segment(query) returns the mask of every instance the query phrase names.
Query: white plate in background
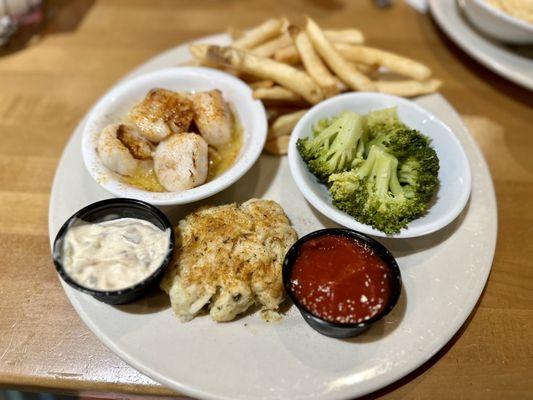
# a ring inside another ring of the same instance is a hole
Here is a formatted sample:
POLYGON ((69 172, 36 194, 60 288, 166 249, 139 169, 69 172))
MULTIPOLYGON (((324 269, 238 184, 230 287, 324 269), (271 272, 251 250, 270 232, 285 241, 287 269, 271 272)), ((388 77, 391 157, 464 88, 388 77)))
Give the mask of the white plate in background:
MULTIPOLYGON (((65 285, 64 290, 81 318, 102 342, 125 361, 155 380, 175 390, 192 396, 213 399, 330 399, 353 398, 379 389, 401 378, 428 360, 448 342, 470 315, 484 287, 490 271, 495 248, 497 229, 497 214, 494 190, 488 168, 477 146, 458 115, 442 96, 436 94, 416 99, 417 103, 437 116, 450 127, 460 141, 470 162, 472 174, 472 190, 469 203, 457 220, 437 233, 414 239, 394 240, 380 239, 395 255, 402 272, 404 290, 397 306, 388 316, 359 337, 343 341, 324 337, 310 328, 295 308, 291 308, 280 323, 264 323, 256 313, 228 323, 216 323, 208 317, 200 317, 183 325, 174 317, 164 294, 160 293, 130 305, 115 307, 104 304, 65 285)), ((290 174, 287 159, 263 155, 247 174, 232 186, 201 204, 248 200, 251 196, 276 200, 281 204, 300 235, 317 229, 336 226, 314 210, 297 190, 290 174)), ((49 230, 52 241, 63 222, 78 209, 92 202, 111 196, 88 175, 81 159, 80 146, 84 121, 77 127, 65 149, 57 169, 50 200, 49 230)), ((157 56, 135 70, 136 74, 176 65, 190 58, 186 46, 180 46, 157 56)), ((174 222, 199 204, 163 208, 174 222)), ((225 44, 229 40, 226 34, 204 39, 212 43, 225 44)))
POLYGON ((520 45, 533 45, 533 24, 523 19, 518 18, 487 2, 487 0, 457 0, 459 5, 466 16, 475 27, 484 34, 504 43, 520 45))
POLYGON ((430 8, 432 14, 437 24, 441 27, 445 34, 467 53, 485 66, 501 76, 513 82, 530 90, 533 90, 533 58, 529 58, 524 55, 503 44, 497 42, 484 36, 473 27, 466 19, 463 15, 456 0, 429 0, 430 8))

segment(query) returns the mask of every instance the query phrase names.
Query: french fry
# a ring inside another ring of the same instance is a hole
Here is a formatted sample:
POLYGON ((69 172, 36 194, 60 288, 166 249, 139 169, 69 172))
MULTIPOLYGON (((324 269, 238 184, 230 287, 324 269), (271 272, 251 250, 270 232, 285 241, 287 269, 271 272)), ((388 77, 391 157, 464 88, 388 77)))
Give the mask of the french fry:
POLYGON ((282 19, 269 19, 260 25, 245 32, 243 36, 233 42, 232 46, 238 48, 245 49, 249 49, 257 46, 275 37, 279 34, 284 22, 282 19))
POLYGON ((280 86, 275 86, 268 88, 258 88, 253 91, 253 95, 254 99, 263 100, 293 102, 300 102, 305 101, 299 95, 290 90, 280 86))
POLYGON ((339 91, 340 92, 344 92, 349 90, 349 87, 343 82, 337 78, 336 77, 337 81, 337 88, 339 91))
POLYGON ((269 121, 270 126, 274 120, 281 116, 301 110, 302 103, 290 103, 276 102, 272 102, 267 104, 266 110, 267 114, 267 118, 269 121))
POLYGON ((301 63, 301 58, 299 53, 295 46, 291 44, 291 45, 282 48, 275 51, 273 58, 277 61, 289 64, 294 65, 301 63))
POLYGON ((363 64, 364 63, 351 62, 355 68, 366 75, 370 75, 376 72, 379 68, 379 66, 377 65, 363 64))
POLYGON ((321 89, 308 74, 293 67, 264 57, 257 56, 245 51, 231 47, 200 45, 190 45, 189 48, 192 54, 197 58, 202 58, 216 63, 220 65, 234 68, 239 71, 251 74, 265 80, 271 80, 301 96, 310 103, 315 104, 321 101, 324 97, 321 89))
POLYGON ((344 29, 342 30, 324 30, 324 34, 330 41, 338 43, 358 44, 362 44, 366 41, 362 32, 356 29, 344 29))
POLYGON ((307 17, 307 22, 306 31, 314 47, 323 60, 337 76, 351 88, 355 90, 371 91, 375 89, 374 85, 371 80, 346 61, 339 53, 331 42, 326 37, 318 25, 311 19, 307 17))
POLYGON ((326 37, 331 41, 335 43, 354 44, 356 45, 364 43, 364 37, 361 32, 355 29, 348 29, 344 30, 325 30, 323 31, 326 37))
POLYGON ((239 39, 244 36, 244 31, 241 29, 231 26, 229 26, 226 30, 227 34, 233 39, 231 40, 235 40, 239 39))
POLYGON ((290 140, 290 136, 288 135, 276 137, 266 142, 265 146, 265 150, 270 153, 276 155, 283 155, 287 154, 290 140))
POLYGON ((199 62, 208 60, 207 59, 207 53, 210 46, 211 45, 205 44, 190 44, 188 48, 189 51, 194 58, 199 62))
POLYGON ((331 74, 315 51, 306 33, 301 31, 295 26, 291 26, 289 29, 290 34, 299 53, 304 66, 307 71, 323 90, 326 96, 332 96, 339 93, 339 91, 335 77, 331 74))
POLYGON ((265 57, 269 57, 273 56, 276 51, 292 44, 292 40, 288 33, 285 32, 281 35, 259 46, 252 49, 251 52, 256 55, 265 57))
POLYGON ((280 110, 277 108, 268 107, 265 109, 266 111, 268 121, 274 120, 276 118, 280 115, 280 110))
MULTIPOLYGON (((296 65, 302 63, 302 59, 300 54, 295 46, 289 46, 275 51, 273 58, 278 61, 286 63, 292 65, 296 65)), ((356 62, 350 62, 357 69, 361 72, 367 75, 375 72, 379 67, 378 65, 365 64, 356 62)))
POLYGON ((271 80, 260 80, 262 81, 258 81, 250 83, 249 86, 253 89, 259 89, 270 88, 274 86, 274 82, 271 80))
POLYGON ((225 72, 233 75, 243 80, 244 76, 234 69, 226 67, 221 67, 217 64, 203 59, 194 59, 189 61, 178 64, 180 66, 185 66, 204 67, 218 69, 225 72))
POLYGON ((285 16, 281 18, 282 22, 281 31, 283 32, 287 31, 288 26, 291 24, 287 17, 286 18, 285 16))
POLYGON ((308 110, 304 108, 304 110, 297 111, 292 113, 283 115, 275 119, 275 120, 270 127, 267 138, 267 141, 274 138, 291 134, 298 121, 299 121, 308 110))
MULTIPOLYGON (((330 41, 337 43, 354 44, 362 44, 364 39, 360 32, 354 29, 349 29, 347 30, 327 30, 323 32, 330 41), (357 35, 361 35, 360 39, 357 35)), ((294 45, 291 44, 286 47, 278 49, 274 52, 274 58, 278 61, 293 65, 301 63, 300 54, 294 45)))
POLYGON ((203 45, 190 45, 189 49, 195 59, 187 64, 213 67, 233 74, 244 80, 253 89, 253 97, 265 102, 269 123, 269 130, 264 151, 278 155, 287 154, 291 131, 307 110, 301 108, 319 102, 330 95, 349 90, 374 90, 406 97, 411 97, 436 92, 442 84, 441 80, 431 79, 431 70, 420 62, 386 51, 363 45, 365 41, 363 33, 356 29, 322 29, 309 17, 305 29, 294 27, 287 18, 270 19, 246 31, 230 26, 227 31, 234 41, 231 47, 203 45))
POLYGON ((425 94, 435 93, 443 83, 437 79, 432 79, 427 81, 408 80, 398 81, 374 81, 378 91, 381 92, 406 97, 413 97, 425 94))
POLYGON ((418 80, 427 80, 431 75, 431 70, 423 64, 408 58, 389 52, 365 46, 358 46, 340 43, 336 43, 335 47, 343 57, 350 61, 371 65, 381 65, 398 74, 418 80))

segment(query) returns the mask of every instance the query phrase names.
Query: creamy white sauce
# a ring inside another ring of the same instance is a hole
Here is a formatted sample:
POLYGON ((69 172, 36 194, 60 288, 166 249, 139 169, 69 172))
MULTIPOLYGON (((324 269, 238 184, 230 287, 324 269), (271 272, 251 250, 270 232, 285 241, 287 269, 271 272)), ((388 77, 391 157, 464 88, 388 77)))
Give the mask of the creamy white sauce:
POLYGON ((140 282, 149 276, 161 265, 168 251, 170 236, 170 230, 163 231, 148 221, 132 218, 122 218, 99 223, 79 225, 69 229, 65 237, 63 245, 63 266, 68 275, 76 282, 85 287, 97 290, 119 290, 133 285, 140 282))

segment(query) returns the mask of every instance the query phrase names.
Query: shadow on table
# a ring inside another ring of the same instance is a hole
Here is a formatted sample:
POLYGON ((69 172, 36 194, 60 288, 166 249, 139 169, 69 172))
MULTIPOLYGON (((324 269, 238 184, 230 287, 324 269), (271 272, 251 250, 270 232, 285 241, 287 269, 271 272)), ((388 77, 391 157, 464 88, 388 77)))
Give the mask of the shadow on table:
POLYGON ((11 39, 6 46, 0 48, 0 56, 8 55, 19 51, 25 48, 34 41, 53 34, 75 31, 96 0, 44 0, 43 12, 44 16, 41 22, 29 25, 21 26, 16 34, 11 39))

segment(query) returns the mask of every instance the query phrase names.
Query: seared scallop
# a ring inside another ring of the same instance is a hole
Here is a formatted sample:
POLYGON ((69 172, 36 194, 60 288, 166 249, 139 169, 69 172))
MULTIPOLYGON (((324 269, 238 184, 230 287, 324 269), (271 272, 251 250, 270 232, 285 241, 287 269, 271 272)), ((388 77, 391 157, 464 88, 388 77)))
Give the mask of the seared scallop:
POLYGON ((144 136, 148 139, 154 142, 160 142, 174 133, 187 132, 192 121, 194 114, 192 102, 190 98, 186 95, 164 89, 152 89, 140 103, 133 107, 129 117, 139 128, 144 136))
POLYGON ((105 127, 99 135, 97 146, 97 151, 102 162, 109 169, 122 175, 131 175, 139 168, 144 160, 151 160, 154 147, 152 143, 142 136, 136 126, 131 124, 113 124, 105 127))
POLYGON ((208 146, 205 140, 199 135, 192 133, 173 134, 158 145, 154 154, 154 169, 157 177, 161 185, 168 191, 180 191, 192 188, 204 183, 206 181, 208 172, 208 146))
POLYGON ((228 105, 224 100, 221 91, 215 90, 205 92, 200 92, 193 95, 194 120, 202 136, 210 146, 218 147, 230 141, 232 133, 232 121, 231 112, 228 105))

